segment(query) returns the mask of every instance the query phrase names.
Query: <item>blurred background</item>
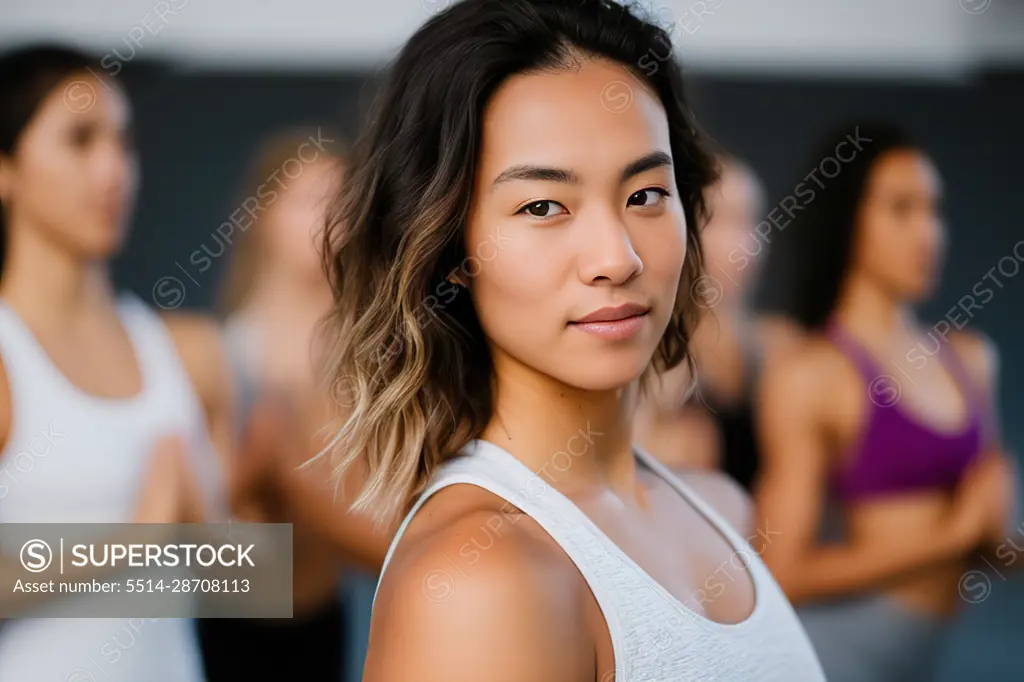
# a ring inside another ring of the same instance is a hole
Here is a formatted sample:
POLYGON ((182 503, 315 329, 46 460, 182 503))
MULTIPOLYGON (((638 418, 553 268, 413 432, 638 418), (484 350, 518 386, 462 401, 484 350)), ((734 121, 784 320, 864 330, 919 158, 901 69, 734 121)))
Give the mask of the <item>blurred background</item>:
MULTIPOLYGON (((813 169, 801 167, 813 141, 842 121, 863 116, 893 121, 909 129, 934 158, 943 176, 950 245, 940 291, 921 311, 924 320, 939 320, 1023 238, 1024 194, 1018 189, 1024 134, 1024 0, 702 0, 653 0, 639 3, 674 29, 675 57, 682 60, 690 78, 690 91, 701 125, 731 153, 748 161, 764 183, 770 209, 813 169)), ((333 141, 353 138, 386 61, 418 26, 452 0, 293 0, 266 4, 233 0, 116 0, 23 2, 0 0, 0 51, 40 41, 65 43, 99 55, 106 74, 124 84, 131 98, 142 179, 128 244, 115 263, 115 282, 160 309, 210 311, 218 304, 227 267, 240 231, 217 231, 241 205, 239 190, 262 142, 281 131, 302 127, 333 141)), ((1024 584, 1009 578, 992 585, 991 597, 965 607, 953 645, 945 653, 942 680, 1020 680, 1020 644, 1024 639, 1024 584)), ((1001 350, 1000 398, 1008 450, 1019 454, 1023 448, 1024 360, 1017 351, 1024 339, 1024 276, 1005 277, 1002 289, 970 319, 970 327, 990 336, 1001 350)), ((363 577, 363 590, 353 590, 345 648, 359 661, 373 577, 363 577)), ((759 296, 768 304, 786 288, 785 253, 769 249, 759 296)), ((359 664, 351 664, 348 679, 358 680, 359 664)))

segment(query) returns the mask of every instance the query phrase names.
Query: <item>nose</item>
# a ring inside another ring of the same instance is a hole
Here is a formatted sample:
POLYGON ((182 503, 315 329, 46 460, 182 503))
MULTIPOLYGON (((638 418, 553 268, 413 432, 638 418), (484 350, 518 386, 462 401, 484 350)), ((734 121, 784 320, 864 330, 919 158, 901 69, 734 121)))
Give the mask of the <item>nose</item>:
POLYGON ((93 170, 103 193, 117 193, 123 191, 131 176, 132 160, 132 154, 121 141, 112 135, 107 135, 97 146, 93 160, 93 170))
POLYGON ((626 226, 618 216, 607 215, 594 221, 587 221, 583 224, 580 237, 582 244, 579 265, 579 274, 582 281, 588 284, 596 284, 605 283, 613 285, 621 285, 638 276, 643 270, 643 262, 633 247, 626 226))

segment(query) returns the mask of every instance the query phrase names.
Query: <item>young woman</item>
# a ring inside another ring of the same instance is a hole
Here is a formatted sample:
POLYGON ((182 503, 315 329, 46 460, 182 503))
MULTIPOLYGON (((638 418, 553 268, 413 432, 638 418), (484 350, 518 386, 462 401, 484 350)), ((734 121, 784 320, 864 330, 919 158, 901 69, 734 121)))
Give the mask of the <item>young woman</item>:
POLYGON ((695 306, 688 293, 701 268, 696 231, 704 215, 702 193, 714 179, 714 167, 686 105, 679 66, 668 61, 649 77, 635 67, 650 48, 668 43, 668 35, 616 3, 593 0, 471 0, 454 5, 421 28, 404 47, 386 81, 327 234, 327 251, 335 297, 330 357, 338 400, 350 406, 336 442, 341 471, 359 460, 367 467, 367 483, 357 506, 388 520, 395 511, 408 511, 389 553, 375 602, 364 679, 368 682, 633 681, 646 680, 823 680, 819 664, 790 606, 743 536, 751 532, 745 495, 717 473, 678 476, 632 444, 632 412, 641 379, 686 362, 695 306))
POLYGON ((764 208, 763 188, 751 168, 737 158, 719 156, 721 179, 706 192, 710 215, 700 234, 707 272, 690 294, 703 297, 707 304, 690 345, 698 368, 699 390, 687 391, 688 377, 685 365, 666 373, 641 404, 636 423, 640 443, 664 463, 702 468, 720 468, 749 492, 756 478, 759 459, 754 423, 753 392, 761 364, 787 349, 798 336, 783 333, 789 329, 758 316, 751 310, 750 294, 766 247, 763 236, 754 232, 764 208))
MULTIPOLYGON (((135 297, 116 297, 106 266, 122 242, 137 179, 128 102, 117 82, 98 79, 99 65, 74 51, 40 46, 0 57, 0 224, 3 249, 0 308, 0 472, 5 478, 0 499, 0 521, 7 523, 104 522, 172 523, 203 520, 224 509, 224 470, 217 456, 231 448, 230 398, 216 328, 205 321, 181 316, 161 320, 135 297)), ((199 681, 203 675, 190 620, 154 620, 130 629, 128 620, 71 618, 10 620, 0 624, 0 681, 75 679, 199 681)))
POLYGON ((293 620, 204 620, 199 623, 209 681, 284 680, 300 672, 304 679, 342 682, 348 656, 357 655, 361 668, 362 652, 348 650, 361 639, 349 627, 339 585, 343 568, 356 566, 376 574, 382 564, 389 537, 374 533, 370 520, 346 514, 343 494, 338 501, 323 460, 303 469, 298 467, 327 443, 315 437, 328 423, 325 395, 314 379, 311 348, 314 326, 330 307, 331 295, 317 250, 326 205, 343 169, 332 145, 314 146, 321 138, 316 130, 283 134, 266 142, 243 189, 244 197, 257 197, 270 176, 283 179, 260 202, 253 221, 239 241, 227 274, 223 307, 228 315, 225 338, 233 363, 242 405, 241 421, 249 432, 249 445, 238 463, 234 507, 242 519, 293 523, 293 620))
POLYGON ((765 560, 791 599, 802 606, 801 616, 831 682, 927 680, 939 651, 945 626, 959 601, 958 584, 973 553, 1008 536, 1013 483, 995 424, 995 350, 978 335, 939 324, 929 331, 913 318, 910 308, 932 290, 945 240, 940 215, 941 182, 932 161, 899 130, 864 124, 847 126, 824 143, 813 161, 838 157, 844 162, 787 229, 786 239, 793 239, 796 297, 788 314, 813 334, 806 347, 767 371, 761 398, 764 469, 758 503, 761 519, 782 531, 765 550, 765 560))

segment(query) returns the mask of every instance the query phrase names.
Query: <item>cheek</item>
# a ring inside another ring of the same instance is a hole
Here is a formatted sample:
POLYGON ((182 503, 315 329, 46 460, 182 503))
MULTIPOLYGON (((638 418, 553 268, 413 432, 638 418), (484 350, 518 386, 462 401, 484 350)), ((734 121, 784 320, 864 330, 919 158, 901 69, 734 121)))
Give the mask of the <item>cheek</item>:
POLYGON ((458 268, 459 276, 470 279, 475 305, 484 331, 496 344, 519 356, 531 355, 531 349, 551 343, 554 336, 562 330, 565 312, 558 307, 558 295, 564 280, 556 264, 566 261, 549 250, 542 249, 524 234, 498 247, 496 241, 485 238, 467 251, 467 256, 458 268))
POLYGON ((25 161, 18 194, 22 209, 26 214, 39 218, 41 223, 64 232, 72 232, 77 217, 91 215, 88 205, 90 198, 88 177, 79 158, 62 147, 37 159, 29 159, 25 161))
POLYGON ((644 266, 642 277, 646 283, 643 287, 656 297, 662 311, 672 311, 679 285, 687 250, 685 228, 674 225, 667 225, 663 228, 647 230, 633 236, 632 240, 644 266))
POLYGON ((889 212, 878 211, 867 219, 860 231, 857 252, 858 267, 891 282, 901 281, 908 275, 907 264, 911 262, 914 249, 914 237, 911 231, 889 212))

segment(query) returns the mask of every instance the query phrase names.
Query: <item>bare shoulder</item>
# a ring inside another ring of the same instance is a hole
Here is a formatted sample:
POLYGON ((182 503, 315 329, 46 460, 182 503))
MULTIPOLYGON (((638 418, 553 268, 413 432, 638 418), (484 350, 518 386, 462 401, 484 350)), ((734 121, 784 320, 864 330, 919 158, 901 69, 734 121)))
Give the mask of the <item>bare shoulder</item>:
POLYGON ((850 376, 845 358, 836 346, 823 336, 810 336, 800 343, 799 350, 779 356, 765 366, 762 385, 767 392, 776 397, 784 394, 789 400, 806 401, 819 400, 829 392, 825 390, 837 380, 842 380, 844 373, 850 376))
POLYGON ((583 621, 580 582, 569 561, 536 533, 536 524, 521 514, 505 513, 512 510, 492 495, 463 484, 443 489, 420 510, 408 533, 401 539, 381 581, 375 603, 365 678, 368 682, 415 679, 427 682, 499 682, 528 679, 542 681, 593 679, 593 644, 583 621))
POLYGON ((978 332, 965 330, 950 333, 948 339, 953 349, 973 379, 982 387, 987 390, 991 390, 998 372, 999 360, 998 348, 990 338, 978 332))
POLYGON ((219 325, 213 318, 201 314, 179 313, 169 313, 161 316, 169 331, 180 357, 189 369, 198 369, 219 362, 224 352, 219 325))
POLYGON ((787 355, 800 348, 807 342, 806 332, 797 324, 780 315, 761 315, 755 318, 753 329, 759 344, 763 351, 765 358, 769 360, 787 355))
POLYGON ((231 377, 225 348, 220 327, 216 320, 206 315, 183 313, 171 313, 162 316, 184 367, 202 401, 210 408, 211 404, 218 404, 231 401, 231 377))
POLYGON ((750 495, 742 487, 726 474, 712 470, 684 469, 673 469, 676 474, 735 529, 744 536, 750 533, 753 527, 753 506, 750 495))

